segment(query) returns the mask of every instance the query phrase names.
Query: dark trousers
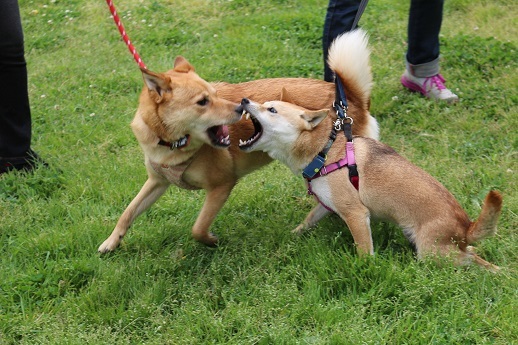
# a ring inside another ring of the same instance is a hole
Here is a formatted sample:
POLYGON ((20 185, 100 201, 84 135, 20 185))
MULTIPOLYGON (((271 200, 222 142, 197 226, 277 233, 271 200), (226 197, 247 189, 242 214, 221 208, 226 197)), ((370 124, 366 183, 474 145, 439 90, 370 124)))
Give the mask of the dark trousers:
POLYGON ((31 137, 31 117, 27 85, 27 70, 24 55, 24 40, 18 4, 18 0, 0 0, 0 116, 0 157, 16 157, 25 156, 30 149, 31 137))
MULTIPOLYGON (((424 67, 429 63, 434 67, 428 66, 427 70, 433 69, 438 71, 439 43, 439 34, 442 22, 443 6, 445 0, 411 0, 408 25, 408 49, 406 55, 407 64, 414 66, 420 65, 424 67)), ((333 81, 334 77, 333 74, 327 65, 327 56, 329 47, 334 39, 341 34, 350 30, 359 7, 361 0, 329 0, 324 26, 323 39, 323 46, 325 70, 324 77, 325 81, 333 81)))

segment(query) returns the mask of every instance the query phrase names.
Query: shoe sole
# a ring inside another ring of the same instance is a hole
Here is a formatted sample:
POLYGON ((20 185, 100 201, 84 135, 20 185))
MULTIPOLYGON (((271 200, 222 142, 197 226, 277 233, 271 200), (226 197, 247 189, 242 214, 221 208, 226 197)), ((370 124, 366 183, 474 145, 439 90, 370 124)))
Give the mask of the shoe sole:
POLYGON ((422 94, 424 96, 428 98, 428 96, 425 90, 422 89, 421 86, 415 83, 414 83, 403 76, 401 79, 401 84, 412 92, 418 92, 422 94))

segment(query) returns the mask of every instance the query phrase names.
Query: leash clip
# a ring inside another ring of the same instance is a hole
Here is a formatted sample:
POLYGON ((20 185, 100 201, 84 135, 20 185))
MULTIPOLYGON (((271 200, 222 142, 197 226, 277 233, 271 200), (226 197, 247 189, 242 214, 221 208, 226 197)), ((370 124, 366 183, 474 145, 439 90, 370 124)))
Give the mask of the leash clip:
POLYGON ((336 131, 340 131, 342 128, 343 120, 339 118, 334 122, 334 128, 336 131))
POLYGON ((337 131, 341 130, 343 125, 346 124, 352 125, 353 123, 353 118, 346 116, 343 118, 339 118, 335 120, 334 125, 335 130, 337 131))
POLYGON ((335 109, 337 117, 342 119, 348 117, 347 114, 348 106, 343 104, 344 103, 340 100, 339 104, 337 105, 336 101, 333 102, 333 108, 335 109))

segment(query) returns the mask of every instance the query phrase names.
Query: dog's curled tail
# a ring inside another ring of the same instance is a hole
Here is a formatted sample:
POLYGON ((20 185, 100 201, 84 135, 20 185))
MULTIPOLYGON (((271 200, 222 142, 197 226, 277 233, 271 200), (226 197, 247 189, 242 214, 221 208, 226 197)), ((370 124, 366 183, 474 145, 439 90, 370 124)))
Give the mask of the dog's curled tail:
POLYGON ((369 110, 370 102, 370 95, 372 87, 372 77, 370 65, 370 51, 368 47, 368 37, 366 32, 361 29, 357 29, 338 36, 333 42, 329 49, 328 60, 328 65, 341 80, 344 86, 347 98, 349 100, 356 105, 365 110, 369 110))
POLYGON ((496 233, 497 225, 497 221, 501 212, 502 206, 502 197, 500 193, 496 191, 490 191, 485 198, 480 215, 476 221, 471 224, 466 233, 466 238, 468 245, 482 239, 493 235, 496 233))

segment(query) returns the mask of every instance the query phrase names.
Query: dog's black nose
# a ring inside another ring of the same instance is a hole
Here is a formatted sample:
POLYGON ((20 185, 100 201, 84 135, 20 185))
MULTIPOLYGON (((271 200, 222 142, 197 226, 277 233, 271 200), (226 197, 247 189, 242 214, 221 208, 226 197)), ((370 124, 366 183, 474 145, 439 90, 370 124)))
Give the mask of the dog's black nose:
POLYGON ((246 98, 243 98, 241 102, 242 105, 249 104, 250 102, 250 100, 246 98))

